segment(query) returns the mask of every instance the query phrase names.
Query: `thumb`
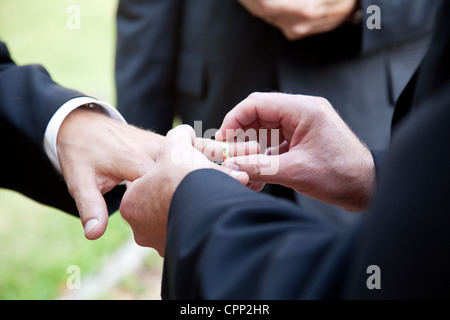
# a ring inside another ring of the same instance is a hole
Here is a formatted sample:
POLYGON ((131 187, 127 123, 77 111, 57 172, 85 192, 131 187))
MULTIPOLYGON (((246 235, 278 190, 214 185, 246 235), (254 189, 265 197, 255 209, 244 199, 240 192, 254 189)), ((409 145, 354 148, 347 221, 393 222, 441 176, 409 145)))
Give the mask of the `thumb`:
POLYGON ((76 187, 72 189, 71 193, 75 201, 84 230, 85 237, 90 240, 94 240, 100 238, 104 233, 106 229, 108 220, 108 212, 105 200, 93 178, 94 181, 87 183, 79 183, 76 187))
POLYGON ((282 156, 273 156, 262 154, 253 154, 253 155, 234 157, 227 160, 221 165, 237 171, 242 171, 247 173, 250 181, 255 182, 273 183, 277 183, 281 180, 280 173, 280 163, 282 159, 282 156))

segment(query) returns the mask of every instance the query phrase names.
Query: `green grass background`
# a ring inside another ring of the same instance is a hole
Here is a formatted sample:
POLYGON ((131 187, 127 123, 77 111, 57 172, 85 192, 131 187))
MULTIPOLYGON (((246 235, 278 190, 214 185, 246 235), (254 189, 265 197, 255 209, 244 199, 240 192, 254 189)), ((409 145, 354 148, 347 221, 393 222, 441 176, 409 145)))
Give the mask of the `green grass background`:
MULTIPOLYGON (((7 43, 12 56, 17 64, 39 63, 46 68, 56 82, 115 105, 114 68, 116 0, 0 0, 0 39, 7 43), (67 29, 67 21, 72 15, 66 11, 70 5, 76 5, 80 8, 81 20, 80 29, 67 29)), ((81 276, 85 275, 97 269, 105 255, 111 252, 132 235, 131 231, 118 212, 111 217, 105 235, 97 241, 85 240, 80 220, 54 209, 40 205, 16 193, 6 190, 0 190, 0 299, 54 299, 66 286, 68 265, 78 265, 81 269, 81 276)))

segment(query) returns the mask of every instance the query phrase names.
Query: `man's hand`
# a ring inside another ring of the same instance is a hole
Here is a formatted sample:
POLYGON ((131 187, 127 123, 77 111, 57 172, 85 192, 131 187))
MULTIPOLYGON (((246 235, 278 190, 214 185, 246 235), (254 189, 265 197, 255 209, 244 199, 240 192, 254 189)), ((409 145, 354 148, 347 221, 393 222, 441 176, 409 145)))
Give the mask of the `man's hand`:
POLYGON ((75 200, 85 232, 85 236, 91 240, 99 238, 104 232, 107 226, 108 216, 106 204, 103 195, 125 180, 133 181, 146 173, 153 165, 164 137, 120 122, 103 115, 101 111, 95 111, 91 109, 79 108, 70 113, 63 122, 58 133, 57 150, 64 178, 70 193, 75 200))
MULTIPOLYGON (((105 231, 108 219, 108 214, 106 205, 103 195, 124 181, 133 181, 141 177, 152 168, 159 152, 160 146, 165 137, 152 132, 121 123, 102 114, 101 110, 78 108, 70 113, 63 122, 58 133, 57 150, 62 171, 69 192, 75 200, 85 232, 85 236, 91 240, 99 238, 105 231)), ((222 161, 221 142, 205 139, 195 138, 195 146, 211 161, 222 161)), ((253 143, 230 144, 230 156, 244 155, 258 152, 258 143, 253 143)))
POLYGON ((135 239, 138 244, 155 248, 164 257, 168 214, 173 195, 179 184, 187 174, 198 169, 211 168, 227 173, 245 185, 248 181, 248 175, 243 172, 238 172, 215 164, 208 159, 198 150, 194 148, 195 140, 195 131, 187 125, 181 125, 168 133, 162 146, 155 164, 145 176, 129 184, 121 204, 120 211, 125 220, 129 223, 133 230, 135 239))
POLYGON ((328 32, 337 28, 348 20, 359 7, 359 0, 238 0, 251 14, 266 21, 266 22, 275 26, 281 30, 287 39, 292 40, 297 40, 311 35, 328 32))
MULTIPOLYGON (((258 131, 262 128, 270 130, 269 135, 277 141, 268 141, 269 152, 265 154, 242 156, 231 158, 224 163, 249 174, 250 181, 280 184, 291 188, 314 199, 339 206, 347 210, 362 211, 368 207, 374 191, 375 173, 373 158, 370 152, 353 133, 335 111, 328 101, 318 97, 272 93, 254 93, 227 114, 216 136, 231 141, 236 138, 235 132, 244 132, 249 130, 258 131), (274 138, 274 130, 279 134, 274 138)), ((260 133, 258 137, 260 144, 263 137, 260 133)))

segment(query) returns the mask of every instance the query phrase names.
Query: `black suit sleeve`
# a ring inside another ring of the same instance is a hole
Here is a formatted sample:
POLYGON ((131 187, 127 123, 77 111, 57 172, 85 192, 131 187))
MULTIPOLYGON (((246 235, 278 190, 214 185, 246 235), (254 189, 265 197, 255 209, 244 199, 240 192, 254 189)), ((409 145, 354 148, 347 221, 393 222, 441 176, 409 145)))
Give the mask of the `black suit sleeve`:
MULTIPOLYGON (((44 152, 43 145, 44 134, 48 123, 53 115, 64 103, 73 98, 83 96, 80 92, 61 87, 53 81, 48 73, 42 66, 36 65, 17 66, 12 60, 5 44, 0 41, 0 145, 1 149, 0 170, 0 187, 8 188, 19 192, 41 203, 55 207, 71 214, 78 215, 74 201, 67 191, 67 187, 58 173, 54 169, 44 152)), ((114 191, 106 196, 110 212, 117 210, 119 203, 117 199, 118 194, 114 191)))
POLYGON ((386 156, 382 176, 373 208, 368 215, 359 252, 355 261, 354 275, 360 273, 351 287, 353 297, 384 299, 400 298, 407 299, 449 299, 450 274, 450 242, 448 228, 450 221, 450 146, 450 62, 448 58, 450 54, 450 30, 447 23, 450 12, 450 1, 445 1, 436 20, 438 24, 432 45, 408 91, 404 92, 400 107, 401 111, 397 118, 391 150, 386 156), (380 265, 382 279, 380 290, 368 291, 361 280, 366 276, 364 267, 370 264, 380 265))
POLYGON ((36 145, 40 145, 43 152, 43 139, 45 130, 48 123, 53 115, 66 101, 79 96, 84 96, 79 92, 61 87, 52 80, 48 72, 41 65, 33 65, 17 66, 11 59, 7 48, 5 44, 0 41, 0 110, 2 118, 19 130, 31 141, 36 145))
POLYGON ((210 170, 201 170, 191 173, 181 184, 174 195, 170 214, 164 272, 163 297, 173 299, 281 299, 338 297, 343 278, 339 276, 344 270, 353 234, 318 216, 305 213, 292 203, 249 190, 221 172, 210 170))

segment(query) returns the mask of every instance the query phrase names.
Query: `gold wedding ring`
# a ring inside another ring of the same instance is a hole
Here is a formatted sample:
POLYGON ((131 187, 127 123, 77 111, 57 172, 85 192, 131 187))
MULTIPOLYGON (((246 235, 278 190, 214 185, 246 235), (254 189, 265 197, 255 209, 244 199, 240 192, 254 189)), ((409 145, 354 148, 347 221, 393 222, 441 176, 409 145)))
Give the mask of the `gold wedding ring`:
POLYGON ((223 142, 225 143, 222 143, 222 151, 223 161, 227 160, 230 157, 229 152, 229 144, 227 142, 223 142))

